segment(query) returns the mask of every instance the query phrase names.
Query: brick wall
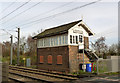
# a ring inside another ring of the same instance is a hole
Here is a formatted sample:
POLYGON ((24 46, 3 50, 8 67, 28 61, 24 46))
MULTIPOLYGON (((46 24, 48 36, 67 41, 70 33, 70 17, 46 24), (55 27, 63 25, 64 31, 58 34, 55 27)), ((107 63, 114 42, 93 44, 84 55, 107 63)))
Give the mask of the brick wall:
MULTIPOLYGON (((81 64, 83 63, 83 53, 78 53, 78 46, 69 46, 69 62, 70 72, 75 72, 79 71, 79 67, 80 69, 79 64, 81 64)), ((89 63, 89 59, 85 53, 84 58, 85 63, 89 63)))
MULTIPOLYGON (((75 72, 79 71, 79 64, 83 63, 83 55, 82 53, 78 53, 78 46, 60 46, 58 47, 54 47, 42 48, 38 48, 37 51, 38 58, 37 61, 37 65, 39 69, 47 70, 60 71, 75 72), (57 64, 57 56, 60 55, 62 56, 62 64, 57 64), (52 55, 52 64, 48 64, 48 56, 51 55, 52 55), (40 56, 43 56, 43 63, 40 63, 40 56)), ((89 58, 86 56, 86 53, 84 57, 85 59, 85 63, 89 62, 89 58)))
POLYGON ((60 71, 69 71, 69 60, 68 56, 69 56, 68 46, 61 46, 59 47, 52 47, 44 48, 40 48, 36 49, 39 50, 37 52, 38 56, 37 65, 39 69, 47 70, 60 71), (62 56, 62 64, 57 64, 57 56, 60 55, 62 56), (48 56, 51 55, 52 55, 52 64, 48 64, 48 56), (43 56, 44 62, 42 63, 40 63, 40 56, 43 56))
POLYGON ((74 72, 78 71, 79 67, 78 66, 77 56, 78 52, 78 46, 69 46, 69 62, 70 72, 74 72))
POLYGON ((84 45, 85 49, 89 49, 89 38, 88 37, 84 37, 84 40, 85 44, 84 45))

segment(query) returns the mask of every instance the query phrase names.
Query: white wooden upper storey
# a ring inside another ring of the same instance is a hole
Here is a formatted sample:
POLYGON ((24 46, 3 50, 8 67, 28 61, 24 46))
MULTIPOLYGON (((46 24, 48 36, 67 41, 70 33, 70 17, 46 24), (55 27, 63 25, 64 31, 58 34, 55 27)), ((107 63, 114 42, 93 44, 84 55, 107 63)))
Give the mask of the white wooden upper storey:
POLYGON ((84 44, 83 40, 84 42, 84 37, 89 37, 89 35, 90 37, 89 32, 92 33, 93 36, 93 33, 83 21, 82 21, 78 23, 69 29, 68 32, 63 34, 51 36, 50 37, 46 37, 38 39, 37 40, 37 48, 53 47, 60 46, 71 45, 75 45, 82 44, 80 45, 84 44), (81 24, 83 25, 85 26, 81 26, 81 24))

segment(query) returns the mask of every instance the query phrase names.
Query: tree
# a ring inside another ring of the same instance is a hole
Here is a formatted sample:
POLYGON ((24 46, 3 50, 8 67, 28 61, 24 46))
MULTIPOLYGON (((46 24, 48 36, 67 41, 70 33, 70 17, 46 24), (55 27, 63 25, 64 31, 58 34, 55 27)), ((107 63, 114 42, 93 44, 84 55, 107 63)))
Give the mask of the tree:
POLYGON ((108 54, 112 56, 114 55, 114 56, 119 54, 117 54, 118 52, 118 44, 113 44, 109 47, 108 54))
POLYGON ((3 57, 10 56, 10 49, 11 43, 7 41, 5 42, 3 42, 2 49, 2 53, 3 57))
POLYGON ((25 51, 26 38, 25 37, 21 37, 23 38, 20 38, 20 54, 23 55, 25 51))
POLYGON ((120 56, 120 40, 118 43, 118 56, 120 56))
POLYGON ((95 50, 97 55, 100 57, 104 57, 106 52, 107 52, 107 48, 109 47, 105 44, 105 37, 101 37, 99 38, 94 42, 96 43, 92 43, 91 41, 91 46, 93 50, 95 50))
POLYGON ((37 50, 36 44, 36 40, 32 39, 32 36, 29 36, 27 39, 27 44, 28 50, 28 54, 31 55, 31 56, 36 54, 36 48, 37 50))

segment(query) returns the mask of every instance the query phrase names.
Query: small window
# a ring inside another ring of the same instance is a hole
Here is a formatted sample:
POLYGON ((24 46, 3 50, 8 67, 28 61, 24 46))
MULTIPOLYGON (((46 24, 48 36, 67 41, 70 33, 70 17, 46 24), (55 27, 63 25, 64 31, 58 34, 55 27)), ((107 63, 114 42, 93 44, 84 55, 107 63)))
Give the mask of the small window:
POLYGON ((75 36, 73 36, 73 43, 75 43, 75 36))
POLYGON ((63 35, 62 38, 62 44, 64 44, 65 39, 63 35))
POLYGON ((72 45, 72 35, 70 35, 70 42, 72 45))
POLYGON ((78 44, 78 36, 76 36, 76 44, 78 44))
POLYGON ((82 35, 79 35, 79 41, 81 44, 83 40, 82 39, 82 35))
POLYGON ((68 36, 65 36, 65 44, 69 43, 68 42, 68 36))
POLYGON ((51 46, 53 46, 53 38, 51 38, 51 46))
POLYGON ((63 56, 59 55, 57 57, 57 64, 62 64, 62 57, 63 56))
POLYGON ((48 57, 48 64, 52 64, 52 56, 50 54, 48 57))
POLYGON ((45 62, 43 60, 43 56, 40 56, 40 63, 41 63, 45 62))
POLYGON ((59 45, 62 45, 62 39, 60 35, 59 38, 59 45))
POLYGON ((56 38, 56 45, 58 45, 58 35, 56 38))

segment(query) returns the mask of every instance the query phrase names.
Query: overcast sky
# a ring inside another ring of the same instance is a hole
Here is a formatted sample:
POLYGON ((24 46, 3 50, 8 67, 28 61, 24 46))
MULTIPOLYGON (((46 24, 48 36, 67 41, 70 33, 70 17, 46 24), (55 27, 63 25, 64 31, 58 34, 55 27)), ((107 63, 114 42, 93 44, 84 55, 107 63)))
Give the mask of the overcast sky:
MULTIPOLYGON (((95 34, 94 36, 90 37, 90 41, 94 41, 93 42, 98 38, 102 36, 105 36, 106 38, 106 43, 109 45, 113 44, 118 42, 118 4, 117 0, 110 1, 104 0, 101 1, 78 9, 74 10, 71 11, 66 13, 58 14, 59 13, 84 5, 90 3, 88 0, 84 2, 82 1, 84 0, 67 0, 63 2, 61 1, 57 2, 54 0, 48 2, 48 0, 37 0, 36 2, 33 0, 30 1, 28 0, 20 0, 18 3, 18 0, 11 0, 11 2, 3 1, 1 0, 0 5, 0 29, 11 30, 17 30, 16 26, 21 28, 21 37, 30 35, 35 32, 35 33, 39 33, 37 32, 42 30, 41 29, 45 30, 45 29, 71 22, 82 19, 81 17, 83 17, 83 20, 88 26, 95 34), (19 7, 24 4, 25 4, 25 5, 18 9, 19 10, 14 11, 15 9, 19 7), (26 3, 22 1, 28 1, 30 2, 26 3), (59 15, 53 16, 51 15, 57 14, 59 15), (13 11, 15 12, 11 13, 13 11), (40 2, 42 3, 39 3, 40 2), (28 9, 29 8, 31 9, 28 9), (50 16, 52 17, 49 17, 50 16), (49 18, 46 18, 47 17, 49 18), (37 20, 39 21, 36 21, 37 20)), ((0 30, 0 42, 6 41, 10 41, 10 35, 7 35, 5 31, 0 30)), ((9 31, 9 33, 14 34, 12 35, 17 36, 17 32, 13 31, 9 31)), ((89 0, 92 1, 98 1, 96 0, 89 0)), ((15 37, 14 40, 15 41, 16 41, 15 37)))

